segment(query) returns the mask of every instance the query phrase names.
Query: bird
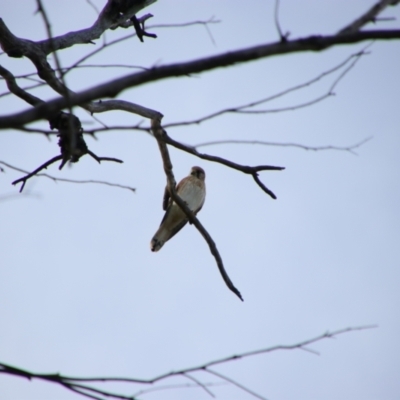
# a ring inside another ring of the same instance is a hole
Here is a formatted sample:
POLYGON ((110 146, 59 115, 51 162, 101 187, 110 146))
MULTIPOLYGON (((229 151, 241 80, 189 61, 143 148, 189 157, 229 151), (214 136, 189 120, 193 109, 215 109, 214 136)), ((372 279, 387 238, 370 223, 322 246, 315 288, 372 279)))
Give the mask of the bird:
MULTIPOLYGON (((189 220, 183 210, 172 200, 167 186, 165 189, 163 200, 163 209, 166 211, 159 228, 153 237, 150 243, 150 248, 152 252, 156 252, 160 250, 164 244, 183 228, 189 220)), ((201 167, 193 166, 189 175, 181 180, 176 187, 176 191, 178 195, 186 204, 191 211, 196 215, 201 209, 204 203, 206 194, 205 179, 205 172, 201 167)))

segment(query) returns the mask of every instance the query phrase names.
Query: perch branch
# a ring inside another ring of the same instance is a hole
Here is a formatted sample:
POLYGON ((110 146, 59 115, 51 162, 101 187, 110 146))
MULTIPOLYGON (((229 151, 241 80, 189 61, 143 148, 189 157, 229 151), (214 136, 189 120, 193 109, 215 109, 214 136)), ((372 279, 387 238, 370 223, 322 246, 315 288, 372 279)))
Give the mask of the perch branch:
POLYGON ((169 142, 164 138, 167 137, 166 133, 161 126, 160 120, 152 120, 152 132, 157 141, 163 161, 164 170, 167 177, 168 187, 171 197, 174 201, 181 208, 188 218, 190 222, 194 224, 206 241, 209 247, 210 251, 214 257, 221 275, 227 287, 243 301, 241 294, 231 281, 224 267, 223 262, 215 243, 212 238, 196 217, 187 206, 183 200, 178 196, 175 189, 176 183, 172 169, 172 164, 169 155, 168 149, 166 145, 169 142))

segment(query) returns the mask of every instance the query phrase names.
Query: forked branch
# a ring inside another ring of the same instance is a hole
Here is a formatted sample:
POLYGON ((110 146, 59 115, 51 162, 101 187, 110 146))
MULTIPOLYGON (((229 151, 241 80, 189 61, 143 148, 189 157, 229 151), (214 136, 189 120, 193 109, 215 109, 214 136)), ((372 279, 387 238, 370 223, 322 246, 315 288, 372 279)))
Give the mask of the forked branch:
MULTIPOLYGON (((351 327, 330 332, 328 331, 311 339, 289 345, 278 345, 246 352, 218 359, 193 367, 186 368, 162 374, 150 379, 125 378, 121 377, 90 377, 86 378, 80 377, 67 376, 59 374, 45 374, 37 373, 18 368, 5 363, 0 363, 0 374, 5 374, 25 378, 31 380, 35 379, 60 385, 66 389, 91 399, 102 400, 133 400, 147 391, 142 389, 133 395, 127 395, 104 389, 104 383, 125 383, 135 385, 151 385, 156 384, 161 381, 175 377, 182 377, 189 380, 198 387, 204 390, 211 396, 215 396, 209 387, 224 383, 231 384, 250 395, 259 399, 265 399, 265 397, 253 391, 236 380, 211 368, 215 366, 225 364, 231 362, 237 362, 242 359, 257 355, 265 354, 282 350, 303 350, 315 354, 320 354, 316 351, 308 347, 327 338, 335 338, 340 335, 354 331, 364 330, 376 328, 376 324, 368 326, 351 327), (222 381, 215 383, 208 384, 193 374, 203 374, 205 373, 213 377, 217 376, 222 381), (95 387, 96 383, 103 386, 95 387)), ((172 386, 157 386, 148 390, 163 390, 172 386)), ((172 385, 173 388, 180 387, 187 387, 187 385, 172 385)))
POLYGON ((198 152, 195 147, 185 145, 180 142, 174 140, 167 135, 164 130, 164 134, 159 138, 166 143, 181 150, 191 154, 201 159, 219 163, 252 176, 260 188, 272 198, 276 199, 275 194, 262 183, 258 178, 258 172, 265 171, 280 171, 286 169, 282 167, 268 165, 250 166, 241 165, 228 160, 221 157, 215 156, 210 155, 198 152))
MULTIPOLYGON (((81 184, 88 184, 90 183, 99 184, 126 189, 133 192, 137 190, 133 187, 112 182, 105 181, 99 180, 79 180, 62 178, 51 175, 44 173, 40 173, 36 172, 35 176, 40 177, 45 177, 55 182, 63 182, 81 184)), ((27 171, 1 160, 0 159, 0 164, 10 169, 29 175, 30 173, 27 171)), ((0 171, 4 172, 3 168, 0 167, 0 171)))
POLYGON ((161 126, 160 120, 152 120, 152 132, 157 141, 163 162, 164 169, 167 179, 169 193, 174 202, 181 208, 188 218, 190 222, 194 224, 206 241, 214 258, 215 258, 218 268, 223 279, 228 288, 234 293, 243 301, 243 299, 238 289, 234 285, 230 279, 224 267, 223 262, 215 243, 207 231, 187 206, 183 200, 177 195, 175 187, 176 187, 176 181, 172 169, 172 164, 169 155, 168 149, 166 145, 169 141, 165 140, 167 134, 161 126))

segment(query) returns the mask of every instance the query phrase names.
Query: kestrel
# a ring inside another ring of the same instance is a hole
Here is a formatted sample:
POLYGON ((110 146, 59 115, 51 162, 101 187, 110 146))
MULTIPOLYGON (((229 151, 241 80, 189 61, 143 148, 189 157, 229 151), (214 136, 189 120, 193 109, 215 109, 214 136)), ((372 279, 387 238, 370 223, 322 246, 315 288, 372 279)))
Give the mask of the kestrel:
MULTIPOLYGON (((166 187, 163 200, 163 208, 166 212, 162 220, 159 228, 152 239, 150 245, 151 251, 155 252, 161 249, 162 246, 185 226, 188 221, 188 218, 178 205, 172 201, 167 187, 166 187)), ((204 203, 206 194, 205 181, 205 173, 203 169, 197 166, 191 168, 190 175, 182 179, 176 187, 177 193, 180 197, 187 205, 190 210, 196 215, 201 209, 204 203)))

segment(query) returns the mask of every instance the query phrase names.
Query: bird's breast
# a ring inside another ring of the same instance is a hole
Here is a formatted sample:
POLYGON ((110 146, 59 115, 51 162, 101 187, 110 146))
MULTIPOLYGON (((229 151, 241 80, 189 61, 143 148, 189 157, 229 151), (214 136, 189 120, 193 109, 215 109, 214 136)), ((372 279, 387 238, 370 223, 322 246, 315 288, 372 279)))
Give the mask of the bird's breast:
POLYGON ((201 208, 204 203, 205 197, 205 188, 203 182, 199 181, 200 182, 189 182, 181 187, 178 193, 182 200, 184 200, 188 206, 190 210, 196 212, 201 208))

